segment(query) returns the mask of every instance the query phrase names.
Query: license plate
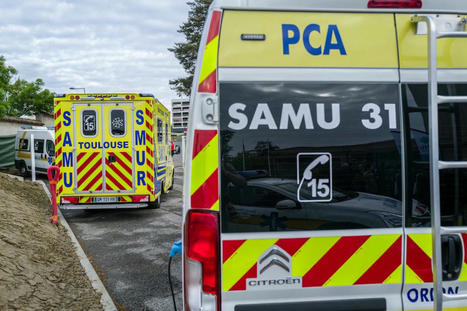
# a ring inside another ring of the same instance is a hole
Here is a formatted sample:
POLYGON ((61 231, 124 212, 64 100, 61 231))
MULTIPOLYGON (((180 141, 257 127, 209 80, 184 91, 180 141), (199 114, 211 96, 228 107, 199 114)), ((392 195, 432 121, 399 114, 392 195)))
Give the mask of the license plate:
POLYGON ((118 198, 116 197, 95 197, 97 198, 93 198, 93 203, 113 203, 118 202, 118 198))

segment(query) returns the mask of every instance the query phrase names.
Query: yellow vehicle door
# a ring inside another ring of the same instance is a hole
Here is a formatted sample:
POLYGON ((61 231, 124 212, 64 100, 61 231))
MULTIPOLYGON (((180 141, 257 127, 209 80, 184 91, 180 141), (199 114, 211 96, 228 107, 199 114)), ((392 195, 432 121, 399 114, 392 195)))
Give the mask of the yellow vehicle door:
POLYGON ((73 104, 73 119, 76 120, 73 137, 76 150, 74 154, 74 161, 77 165, 74 166, 74 187, 76 193, 102 193, 104 188, 103 181, 103 159, 104 151, 102 148, 103 139, 102 134, 102 113, 100 104, 78 103, 80 104, 73 104))
POLYGON ((115 104, 107 104, 103 105, 103 136, 105 139, 103 143, 105 162, 105 192, 120 193, 134 192, 135 186, 133 170, 134 164, 133 147, 133 117, 132 113, 133 107, 133 103, 117 103, 115 104))

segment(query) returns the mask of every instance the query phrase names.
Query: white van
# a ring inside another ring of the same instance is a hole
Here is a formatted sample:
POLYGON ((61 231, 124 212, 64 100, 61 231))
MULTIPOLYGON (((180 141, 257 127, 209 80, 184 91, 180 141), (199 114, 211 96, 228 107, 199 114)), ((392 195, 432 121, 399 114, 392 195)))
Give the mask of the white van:
POLYGON ((31 133, 34 137, 34 145, 35 161, 36 173, 46 174, 49 166, 54 162, 55 158, 54 130, 48 127, 28 126, 23 126, 22 129, 17 131, 15 142, 15 165, 21 175, 25 175, 29 174, 32 168, 31 165, 31 133))
POLYGON ((184 271, 184 310, 262 311, 291 310, 388 310, 467 310, 467 124, 467 87, 467 0, 215 0, 210 7, 200 45, 191 98, 184 182, 184 271))

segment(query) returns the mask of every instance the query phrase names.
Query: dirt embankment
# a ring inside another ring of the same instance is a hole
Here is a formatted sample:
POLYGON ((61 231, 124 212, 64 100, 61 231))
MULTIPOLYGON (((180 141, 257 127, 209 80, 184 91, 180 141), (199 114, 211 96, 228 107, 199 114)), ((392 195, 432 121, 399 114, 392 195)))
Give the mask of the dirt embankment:
POLYGON ((92 286, 80 264, 70 240, 64 228, 60 225, 56 228, 50 224, 50 201, 43 191, 42 186, 31 182, 22 182, 0 173, 0 310, 102 310, 100 303, 100 295, 93 290, 92 286))

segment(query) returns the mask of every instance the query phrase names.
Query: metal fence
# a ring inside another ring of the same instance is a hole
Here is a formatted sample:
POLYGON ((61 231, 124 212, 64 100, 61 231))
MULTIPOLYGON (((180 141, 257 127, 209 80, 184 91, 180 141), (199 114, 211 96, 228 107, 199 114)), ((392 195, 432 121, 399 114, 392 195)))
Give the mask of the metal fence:
POLYGON ((10 135, 6 136, 0 136, 0 167, 14 167, 15 163, 14 161, 15 159, 15 135, 10 135))

